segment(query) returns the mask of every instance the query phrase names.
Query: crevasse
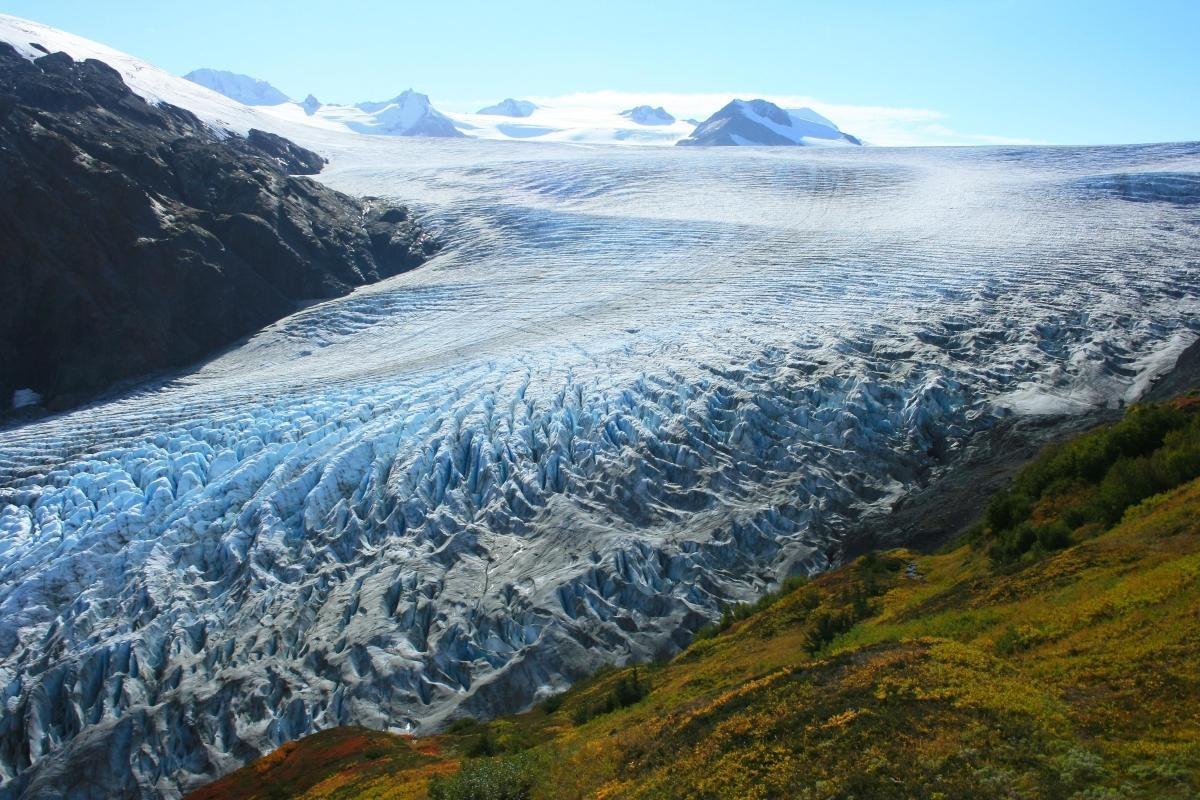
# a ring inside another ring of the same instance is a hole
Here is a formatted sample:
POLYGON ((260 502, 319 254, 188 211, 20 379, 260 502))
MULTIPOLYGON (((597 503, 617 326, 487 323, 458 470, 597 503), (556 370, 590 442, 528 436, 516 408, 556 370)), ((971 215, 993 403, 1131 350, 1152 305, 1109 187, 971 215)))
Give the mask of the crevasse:
POLYGON ((674 652, 727 601, 751 598, 787 572, 823 570, 849 522, 920 484, 972 436, 1009 414, 1068 413, 1133 399, 1197 334, 1197 207, 1188 193, 1200 156, 1193 145, 1076 149, 652 152, 478 142, 361 142, 340 149, 322 179, 345 191, 413 200, 450 246, 424 268, 296 313, 205 365, 79 411, 0 433, 0 774, 10 795, 43 796, 67 770, 93 769, 109 792, 172 797, 292 738, 338 723, 430 731, 452 714, 512 711, 602 664, 674 652))

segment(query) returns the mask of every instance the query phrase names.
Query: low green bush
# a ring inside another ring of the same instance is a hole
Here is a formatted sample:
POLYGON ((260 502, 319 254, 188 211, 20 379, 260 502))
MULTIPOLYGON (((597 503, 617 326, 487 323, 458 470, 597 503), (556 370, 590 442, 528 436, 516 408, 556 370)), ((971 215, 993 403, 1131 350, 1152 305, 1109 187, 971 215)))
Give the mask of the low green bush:
POLYGON ((593 718, 633 705, 643 699, 650 691, 649 682, 642 679, 636 665, 630 675, 624 675, 619 678, 613 688, 600 702, 589 705, 585 704, 576 708, 573 717, 574 724, 581 725, 593 718))
POLYGON ((546 767, 541 756, 528 750, 514 755, 500 758, 484 758, 465 762, 457 773, 446 776, 434 776, 429 785, 429 800, 528 800, 536 780, 546 767))
POLYGON ((460 734, 474 729, 480 724, 474 719, 470 717, 461 717, 452 721, 446 730, 449 734, 460 734))
POLYGON ((727 630, 734 624, 767 609, 810 582, 807 576, 795 575, 785 579, 776 590, 764 594, 755 602, 733 604, 725 609, 719 621, 702 627, 693 634, 693 640, 698 641, 712 638, 727 630))
POLYGON ((473 758, 488 757, 496 755, 499 751, 499 746, 489 726, 484 725, 479 735, 471 741, 466 751, 467 756, 473 758))
POLYGON ((983 527, 993 560, 1003 563, 1018 561, 1070 545, 1073 531, 1090 524, 1109 527, 1120 521, 1126 510, 1146 499, 1200 476, 1200 415, 1175 405, 1133 406, 1121 421, 1048 449, 1019 473, 1009 488, 996 494, 987 507, 983 527), (1036 508, 1052 500, 1055 513, 1034 521, 1036 508))

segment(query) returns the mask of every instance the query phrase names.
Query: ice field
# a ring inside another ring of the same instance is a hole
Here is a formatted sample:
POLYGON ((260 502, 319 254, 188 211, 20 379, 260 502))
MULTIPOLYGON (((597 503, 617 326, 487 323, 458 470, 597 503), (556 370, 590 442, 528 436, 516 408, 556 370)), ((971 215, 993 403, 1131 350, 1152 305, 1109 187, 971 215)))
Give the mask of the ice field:
POLYGON ((88 408, 0 432, 0 771, 8 796, 44 796, 66 770, 95 769, 111 791, 171 796, 306 732, 344 723, 427 732, 455 713, 482 715, 520 708, 604 663, 671 653, 728 601, 752 598, 787 573, 826 568, 832 543, 863 508, 885 506, 924 480, 964 441, 1008 414, 1071 413, 1132 400, 1200 333, 1200 145, 910 150, 650 149, 453 140, 395 140, 316 132, 308 142, 332 158, 320 180, 346 192, 408 201, 447 245, 426 267, 298 312, 207 363, 88 408))

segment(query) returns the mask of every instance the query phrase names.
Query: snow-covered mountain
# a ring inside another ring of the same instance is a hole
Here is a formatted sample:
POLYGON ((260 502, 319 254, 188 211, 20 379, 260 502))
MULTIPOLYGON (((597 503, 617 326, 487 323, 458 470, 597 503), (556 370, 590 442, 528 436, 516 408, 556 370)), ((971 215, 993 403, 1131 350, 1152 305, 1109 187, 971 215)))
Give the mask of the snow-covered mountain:
POLYGON ((795 109, 786 109, 787 114, 791 117, 793 123, 800 122, 808 122, 840 132, 840 128, 831 120, 812 109, 807 107, 795 109))
POLYGON ((620 112, 621 116, 628 118, 640 125, 673 125, 677 119, 660 106, 656 108, 646 105, 640 105, 620 112))
POLYGON ((252 77, 222 70, 200 69, 184 75, 186 79, 247 106, 266 107, 268 113, 285 119, 323 121, 360 133, 375 135, 435 137, 463 137, 463 133, 456 128, 453 122, 434 108, 428 96, 410 89, 388 100, 377 102, 365 102, 350 106, 323 104, 310 93, 301 103, 296 103, 270 84, 252 77))
POLYGON ((771 102, 760 99, 748 101, 735 99, 703 122, 686 138, 676 143, 681 145, 716 146, 795 146, 862 145, 861 141, 852 135, 844 133, 831 121, 809 108, 785 110, 771 102))
POLYGON ((289 98, 279 90, 268 82, 244 75, 227 71, 207 68, 201 68, 188 73, 184 77, 188 80, 213 90, 240 103, 251 106, 266 106, 289 102, 289 98))
POLYGON ((518 100, 511 98, 506 99, 497 104, 483 108, 475 113, 482 115, 503 116, 519 118, 529 117, 537 108, 535 104, 526 100, 518 100))
POLYGON ((350 129, 361 133, 396 136, 445 137, 461 137, 465 135, 455 127, 452 121, 434 108, 427 95, 408 89, 390 100, 360 103, 353 107, 366 116, 358 117, 331 106, 325 106, 317 112, 329 119, 335 119, 344 123, 350 129))
MULTIPOLYGON (((467 137, 500 140, 670 146, 690 136, 696 127, 695 120, 678 120, 669 124, 646 124, 609 109, 578 105, 535 106, 528 116, 515 117, 493 113, 493 109, 506 106, 507 100, 480 113, 443 112, 434 107, 427 96, 411 91, 383 103, 362 103, 355 105, 322 104, 310 94, 301 104, 286 100, 273 105, 247 105, 197 82, 172 74, 112 48, 38 23, 0 14, 0 36, 28 55, 44 54, 30 45, 33 41, 50 51, 63 50, 77 59, 96 58, 116 68, 130 88, 150 102, 167 101, 188 109, 214 128, 244 135, 253 127, 280 135, 321 152, 329 135, 348 132, 378 135, 467 137)), ((809 126, 800 131, 804 144, 856 143, 854 138, 839 132, 833 124, 806 108, 789 112, 798 124, 809 126)), ((513 110, 526 111, 528 101, 514 100, 513 110)), ((257 95, 262 101, 271 98, 271 94, 257 95)))

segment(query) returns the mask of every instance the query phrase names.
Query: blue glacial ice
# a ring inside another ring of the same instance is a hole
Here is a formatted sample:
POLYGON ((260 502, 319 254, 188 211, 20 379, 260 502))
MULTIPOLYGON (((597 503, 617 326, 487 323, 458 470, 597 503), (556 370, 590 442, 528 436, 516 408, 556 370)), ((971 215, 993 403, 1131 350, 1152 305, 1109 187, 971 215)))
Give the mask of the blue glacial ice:
POLYGON ((424 268, 296 313, 195 369, 71 413, 0 432, 0 796, 49 797, 72 774, 92 770, 102 793, 172 797, 306 732, 344 723, 427 732, 454 715, 515 711, 606 662, 673 653, 726 602, 752 598, 788 572, 826 569, 840 535, 864 510, 884 508, 924 481, 972 436, 1010 414, 1071 413, 1132 400, 1200 333, 1199 147, 918 150, 641 150, 461 141, 374 141, 355 136, 329 144, 332 163, 321 179, 345 191, 411 201, 450 246, 424 268))

